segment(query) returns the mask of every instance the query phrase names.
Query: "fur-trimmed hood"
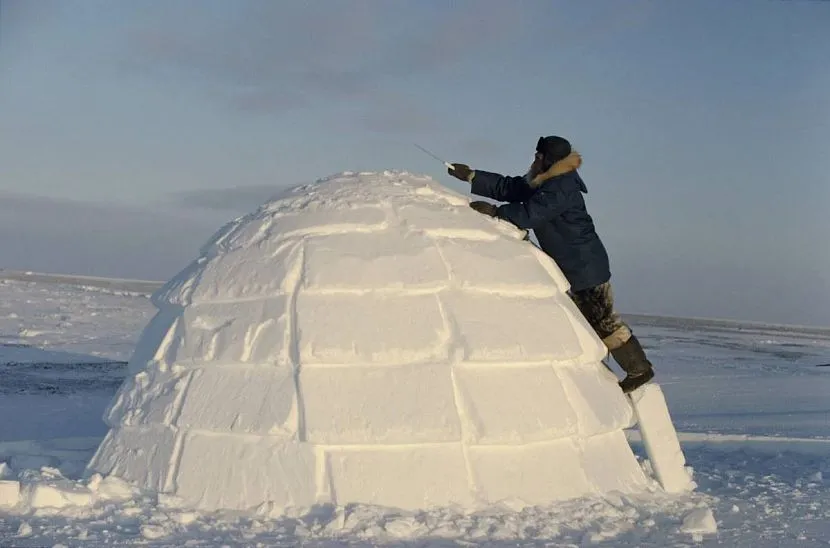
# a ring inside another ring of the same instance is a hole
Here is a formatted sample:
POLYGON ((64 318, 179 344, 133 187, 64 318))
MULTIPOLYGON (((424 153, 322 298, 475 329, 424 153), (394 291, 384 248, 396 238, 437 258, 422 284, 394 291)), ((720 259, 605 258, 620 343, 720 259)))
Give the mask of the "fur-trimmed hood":
MULTIPOLYGON (((549 179, 578 169, 582 164, 582 156, 576 151, 572 151, 569 155, 553 164, 549 169, 544 172, 538 174, 531 179, 529 183, 532 188, 537 188, 549 179)), ((588 192, 580 178, 580 185, 584 192, 588 192)))

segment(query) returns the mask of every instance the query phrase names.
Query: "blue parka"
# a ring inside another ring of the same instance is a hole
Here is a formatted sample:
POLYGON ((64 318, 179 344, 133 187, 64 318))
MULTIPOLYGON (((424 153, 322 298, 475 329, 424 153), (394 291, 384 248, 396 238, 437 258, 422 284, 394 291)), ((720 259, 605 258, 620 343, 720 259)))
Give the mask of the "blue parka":
POLYGON ((546 171, 530 180, 525 176, 512 177, 479 170, 474 171, 471 190, 473 194, 508 203, 497 207, 496 216, 510 222, 520 228, 533 230, 542 250, 555 261, 571 285, 571 291, 577 291, 602 284, 610 279, 609 259, 606 250, 597 233, 592 218, 588 213, 582 194, 588 191, 576 169, 581 165, 581 157, 574 151, 567 157, 554 164, 546 171))

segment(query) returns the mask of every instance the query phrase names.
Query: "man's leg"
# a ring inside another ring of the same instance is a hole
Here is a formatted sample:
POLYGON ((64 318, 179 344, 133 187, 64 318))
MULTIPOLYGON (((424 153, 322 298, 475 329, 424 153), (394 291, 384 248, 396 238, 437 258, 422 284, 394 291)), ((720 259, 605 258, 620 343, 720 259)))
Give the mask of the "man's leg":
POLYGON ((653 376, 652 364, 648 360, 638 340, 632 333, 629 327, 614 309, 613 294, 610 282, 583 290, 572 292, 571 296, 577 306, 608 349, 615 360, 626 373, 626 377, 620 383, 621 388, 627 393, 648 382, 653 376))

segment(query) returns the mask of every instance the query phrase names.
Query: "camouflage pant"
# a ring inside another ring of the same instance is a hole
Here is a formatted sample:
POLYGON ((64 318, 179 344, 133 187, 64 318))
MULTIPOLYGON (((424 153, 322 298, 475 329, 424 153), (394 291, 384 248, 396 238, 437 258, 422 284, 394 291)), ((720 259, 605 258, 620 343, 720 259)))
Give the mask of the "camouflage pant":
POLYGON ((613 294, 610 281, 600 285, 570 293, 570 296, 591 326, 595 331, 609 350, 615 350, 629 340, 632 334, 629 327, 614 309, 613 294))

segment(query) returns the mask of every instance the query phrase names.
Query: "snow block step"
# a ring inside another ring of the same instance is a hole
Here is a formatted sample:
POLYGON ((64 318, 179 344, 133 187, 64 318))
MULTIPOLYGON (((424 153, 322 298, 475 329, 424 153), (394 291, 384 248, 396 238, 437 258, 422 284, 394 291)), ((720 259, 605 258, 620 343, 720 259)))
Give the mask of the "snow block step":
POLYGON ((0 482, 0 507, 11 507, 17 505, 19 501, 20 489, 20 485, 18 481, 4 480, 0 482))
POLYGON ((70 506, 88 506, 92 504, 93 500, 93 493, 87 488, 81 485, 76 484, 67 480, 53 482, 32 484, 25 489, 25 494, 29 506, 33 508, 62 508, 70 506))
POLYGON ((667 492, 678 493, 692 490, 695 486, 685 468, 685 457, 680 446, 676 431, 670 417, 665 398, 659 385, 655 384, 648 384, 631 393, 629 397, 632 402, 648 457, 651 463, 658 481, 667 492))

